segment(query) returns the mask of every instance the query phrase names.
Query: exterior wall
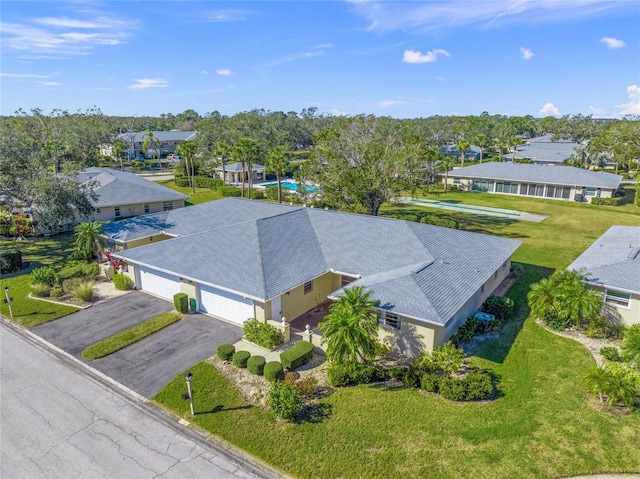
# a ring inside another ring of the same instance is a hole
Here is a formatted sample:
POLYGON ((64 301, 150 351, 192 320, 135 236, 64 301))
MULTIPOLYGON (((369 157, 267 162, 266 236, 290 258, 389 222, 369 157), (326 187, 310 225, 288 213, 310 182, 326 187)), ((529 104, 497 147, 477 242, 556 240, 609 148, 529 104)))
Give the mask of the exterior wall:
POLYGON ((334 291, 333 286, 333 278, 334 274, 329 272, 313 280, 313 290, 304 295, 304 285, 297 286, 287 293, 282 295, 282 314, 288 321, 292 320, 326 300, 328 295, 334 291))
MULTIPOLYGON (((636 293, 631 293, 630 301, 628 307, 621 306, 610 303, 604 303, 604 315, 614 322, 618 322, 627 326, 640 323, 640 294, 636 293)), ((597 291, 604 296, 604 288, 597 287, 589 285, 590 288, 597 291)))
POLYGON ((157 242, 173 238, 173 237, 168 235, 162 234, 156 234, 156 235, 148 237, 138 239, 127 242, 123 245, 124 249, 129 249, 144 245, 149 244, 153 242, 157 242))
MULTIPOLYGON (((196 299, 196 302, 198 297, 197 290, 197 286, 195 282, 181 278, 180 283, 180 292, 185 293, 191 299, 196 299)), ((199 303, 195 309, 198 310, 199 308, 199 303)))
POLYGON ((469 317, 473 316, 485 301, 510 273, 511 260, 509 259, 501 266, 491 276, 484 284, 484 292, 481 287, 476 292, 454 316, 447 324, 445 328, 438 328, 436 332, 435 345, 441 345, 445 343, 469 317))
POLYGON ((435 344, 435 339, 437 335, 437 329, 443 329, 436 326, 428 325, 412 318, 408 318, 399 316, 400 326, 399 330, 388 326, 380 325, 378 329, 378 337, 382 343, 402 352, 413 355, 417 355, 420 351, 431 352, 435 344))
POLYGON ((254 301, 255 318, 262 322, 266 322, 271 316, 271 306, 270 302, 265 303, 261 303, 254 301))
MULTIPOLYGON (((144 203, 115 205, 120 207, 120 216, 117 218, 125 218, 147 214, 161 212, 164 210, 164 202, 160 201, 161 202, 152 202, 148 203, 148 212, 145 212, 144 203)), ((102 206, 98 208, 95 208, 92 217, 93 221, 112 221, 116 219, 115 212, 115 206, 102 206)), ((171 200, 172 209, 176 209, 184 207, 184 200, 171 200)))
MULTIPOLYGON (((545 191, 544 195, 540 196, 520 194, 520 185, 524 183, 530 184, 533 182, 521 181, 512 181, 510 182, 518 184, 518 193, 496 192, 496 182, 499 180, 491 180, 494 181, 493 190, 487 192, 496 194, 536 198, 564 201, 574 201, 575 196, 578 194, 583 194, 583 187, 579 186, 563 185, 570 188, 570 193, 568 198, 560 198, 553 196, 546 196, 547 183, 536 183, 545 185, 545 191)), ((455 170, 450 171, 447 179, 443 178, 443 182, 450 186, 454 185, 459 187, 460 190, 465 191, 473 191, 473 179, 457 177, 453 174, 455 170), (459 178, 459 183, 455 184, 455 178, 459 178)), ((600 192, 599 197, 604 198, 611 198, 614 194, 614 190, 605 188, 597 188, 595 196, 598 196, 597 189, 600 192)), ((588 202, 595 195, 584 195, 588 202)))

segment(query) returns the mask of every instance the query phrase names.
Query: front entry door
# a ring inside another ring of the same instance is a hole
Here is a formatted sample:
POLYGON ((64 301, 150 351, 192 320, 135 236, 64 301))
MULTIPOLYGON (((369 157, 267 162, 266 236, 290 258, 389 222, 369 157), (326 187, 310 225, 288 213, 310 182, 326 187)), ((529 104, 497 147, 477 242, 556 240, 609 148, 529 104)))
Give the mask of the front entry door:
POLYGON ((279 294, 278 296, 272 299, 271 302, 271 316, 274 321, 280 321, 282 317, 281 310, 282 306, 281 301, 281 297, 279 294))

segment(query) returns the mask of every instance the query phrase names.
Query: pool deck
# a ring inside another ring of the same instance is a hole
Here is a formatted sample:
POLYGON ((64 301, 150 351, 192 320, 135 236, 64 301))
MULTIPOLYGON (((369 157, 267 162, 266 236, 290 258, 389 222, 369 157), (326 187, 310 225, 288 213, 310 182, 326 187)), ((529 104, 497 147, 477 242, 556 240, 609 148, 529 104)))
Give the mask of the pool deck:
POLYGON ((460 212, 465 213, 483 215, 523 221, 540 222, 547 218, 547 215, 543 215, 513 210, 475 205, 461 203, 449 201, 404 198, 403 202, 408 204, 460 212))

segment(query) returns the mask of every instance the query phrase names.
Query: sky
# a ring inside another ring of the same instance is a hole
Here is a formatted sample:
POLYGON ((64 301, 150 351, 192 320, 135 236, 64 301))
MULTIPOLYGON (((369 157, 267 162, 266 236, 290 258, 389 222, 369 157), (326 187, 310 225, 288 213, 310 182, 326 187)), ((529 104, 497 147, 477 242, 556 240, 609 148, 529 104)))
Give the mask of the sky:
POLYGON ((192 109, 202 115, 217 111, 226 116, 254 109, 289 112, 315 107, 319 113, 337 115, 371 114, 399 118, 415 118, 439 115, 478 115, 483 113, 517 116, 593 115, 598 118, 619 118, 625 115, 640 115, 640 3, 636 0, 495 0, 381 1, 367 0, 333 1, 55 1, 3 0, 0 6, 0 115, 11 115, 20 108, 27 111, 37 107, 47 113, 55 109, 83 112, 95 106, 107 115, 156 116, 192 109))

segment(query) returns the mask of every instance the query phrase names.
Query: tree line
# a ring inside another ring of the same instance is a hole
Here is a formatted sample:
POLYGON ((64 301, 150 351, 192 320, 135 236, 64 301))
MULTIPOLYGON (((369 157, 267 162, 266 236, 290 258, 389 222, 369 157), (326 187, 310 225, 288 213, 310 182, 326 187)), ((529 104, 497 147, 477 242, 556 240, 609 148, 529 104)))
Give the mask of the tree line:
MULTIPOLYGON (((225 159, 230 158, 243 162, 250 174, 252 165, 260 162, 279 177, 289 170, 288 158, 309 159, 300 171, 300 178, 320 183, 327 201, 348 210, 377 214, 378 208, 389 196, 401 191, 413 191, 436 180, 439 167, 452 165, 440 153, 441 146, 454 145, 459 151, 462 164, 469 146, 476 145, 484 156, 489 153, 502 159, 528 138, 550 133, 556 139, 569 139, 586 145, 573 162, 578 166, 587 166, 605 155, 613 158, 621 169, 636 169, 640 155, 640 120, 636 117, 604 121, 581 115, 537 119, 530 116, 509 117, 485 112, 477 116, 438 116, 410 119, 397 119, 367 115, 340 117, 321 113, 314 107, 297 112, 271 111, 256 109, 227 116, 215 111, 202 116, 191 109, 179 114, 163 114, 158 117, 126 117, 105 115, 95 106, 85 111, 71 112, 57 109, 47 114, 38 108, 30 111, 19 110, 12 116, 0 117, 0 205, 6 212, 19 204, 38 205, 39 221, 44 225, 71 222, 76 214, 87 215, 91 213, 91 193, 79 185, 72 175, 59 175, 97 165, 105 159, 100 153, 101 145, 114 144, 121 133, 175 129, 198 132, 194 144, 182 149, 189 164, 182 165, 187 175, 209 174, 214 166, 225 165, 225 159)), ((125 149, 122 144, 114 150, 120 157, 125 149)))

